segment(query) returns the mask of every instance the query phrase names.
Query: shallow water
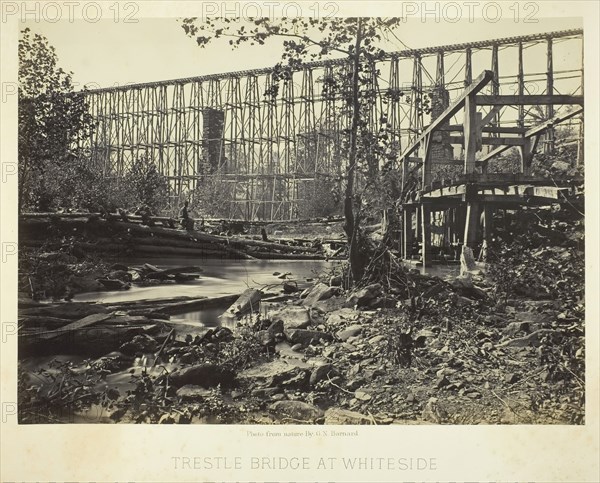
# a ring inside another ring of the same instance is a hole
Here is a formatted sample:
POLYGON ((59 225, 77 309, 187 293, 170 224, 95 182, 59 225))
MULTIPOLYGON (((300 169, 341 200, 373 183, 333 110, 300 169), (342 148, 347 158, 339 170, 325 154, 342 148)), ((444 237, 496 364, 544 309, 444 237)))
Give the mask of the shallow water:
POLYGON ((131 259, 124 262, 131 266, 135 266, 150 263, 161 269, 183 266, 198 266, 202 268, 200 279, 182 284, 169 284, 146 287, 133 287, 125 291, 114 291, 92 292, 76 295, 74 301, 114 302, 182 296, 201 297, 213 297, 240 293, 248 288, 268 289, 272 286, 275 291, 283 281, 272 273, 292 273, 287 277, 301 284, 315 278, 321 273, 329 271, 340 263, 333 261, 329 262, 318 260, 299 261, 277 260, 226 260, 187 258, 167 258, 160 260, 145 259, 131 259))

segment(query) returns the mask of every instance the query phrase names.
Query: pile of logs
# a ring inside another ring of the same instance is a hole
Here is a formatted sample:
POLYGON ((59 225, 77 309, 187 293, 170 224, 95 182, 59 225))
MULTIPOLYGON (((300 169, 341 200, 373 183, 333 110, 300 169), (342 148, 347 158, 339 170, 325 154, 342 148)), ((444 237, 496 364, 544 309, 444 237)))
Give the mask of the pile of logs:
MULTIPOLYGON (((138 336, 162 339, 168 334, 179 332, 185 333, 185 323, 169 321, 171 316, 209 309, 231 307, 223 313, 227 320, 231 322, 259 309, 262 296, 261 291, 249 289, 242 293, 209 298, 203 297, 179 297, 108 303, 65 302, 52 304, 45 304, 26 299, 19 299, 19 349, 21 354, 81 354, 95 356, 119 349, 121 345, 138 336)), ((194 334, 199 335, 207 331, 209 327, 194 327, 194 334)))
POLYGON ((71 237, 74 247, 86 251, 94 251, 134 255, 149 255, 244 259, 317 259, 334 258, 339 255, 345 244, 343 240, 305 240, 301 239, 266 241, 260 237, 215 235, 203 231, 177 229, 173 219, 162 217, 151 217, 142 222, 141 217, 130 215, 113 215, 107 218, 91 213, 33 213, 21 215, 19 223, 19 241, 25 246, 48 246, 49 241, 71 237))

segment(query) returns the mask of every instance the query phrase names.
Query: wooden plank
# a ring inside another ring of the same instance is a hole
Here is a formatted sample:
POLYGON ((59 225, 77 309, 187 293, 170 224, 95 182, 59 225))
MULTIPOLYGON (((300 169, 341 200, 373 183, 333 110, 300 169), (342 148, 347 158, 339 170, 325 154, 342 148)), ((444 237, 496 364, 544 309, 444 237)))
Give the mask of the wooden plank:
MULTIPOLYGON (((521 146, 525 144, 524 138, 512 137, 506 137, 498 138, 486 137, 481 139, 482 144, 486 145, 501 146, 521 146)), ((464 144, 466 137, 460 136, 448 136, 448 142, 452 144, 464 144)))
POLYGON ((490 105, 494 106, 498 105, 502 106, 507 105, 515 105, 519 106, 528 105, 570 105, 574 104, 583 105, 584 100, 583 96, 559 95, 496 95, 476 95, 476 101, 478 105, 490 105))
POLYGON ((512 146, 504 145, 498 147, 491 151, 479 160, 480 163, 485 163, 487 162, 494 157, 499 155, 510 148, 512 146))
POLYGON ((526 131, 525 137, 530 137, 535 135, 544 131, 550 127, 565 121, 574 117, 583 112, 583 107, 579 107, 568 113, 556 116, 549 120, 526 131))
MULTIPOLYGON (((481 131, 485 133, 500 134, 524 134, 527 130, 526 128, 516 127, 504 127, 484 126, 481 131)), ((452 132, 464 132, 464 125, 450 125, 448 126, 440 127, 437 131, 452 132)), ((482 122, 486 121, 484 119, 482 122)))
POLYGON ((464 137, 458 142, 464 144, 465 153, 464 172, 466 174, 474 173, 476 166, 476 154, 480 147, 478 140, 479 135, 476 97, 474 93, 470 93, 465 99, 464 122, 464 137))

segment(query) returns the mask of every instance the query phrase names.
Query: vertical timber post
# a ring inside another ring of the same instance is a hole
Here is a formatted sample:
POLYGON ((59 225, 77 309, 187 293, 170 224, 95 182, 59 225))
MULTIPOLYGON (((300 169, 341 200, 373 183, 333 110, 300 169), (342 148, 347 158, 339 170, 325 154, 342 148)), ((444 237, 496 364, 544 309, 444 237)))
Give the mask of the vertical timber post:
POLYGON ((420 218, 421 224, 421 237, 422 247, 421 258, 423 267, 427 267, 431 265, 430 257, 431 253, 431 209, 430 204, 422 201, 420 205, 420 210, 421 214, 420 218))
MULTIPOLYGON (((470 94, 465 100, 464 131, 465 140, 464 141, 465 154, 464 167, 464 173, 467 177, 475 172, 476 165, 477 138, 481 127, 478 125, 477 114, 477 108, 475 94, 470 94)), ((477 230, 479 219, 479 205, 476 200, 477 190, 477 186, 469 183, 466 187, 465 200, 467 203, 467 207, 465 225, 464 244, 473 249, 477 240, 477 230)))
POLYGON ((402 250, 404 259, 409 260, 412 258, 413 234, 413 208, 411 207, 405 206, 403 210, 403 250, 402 250))
MULTIPOLYGON (((547 81, 546 92, 548 96, 552 96, 554 92, 553 65, 553 42, 551 36, 547 40, 547 81)), ((546 138, 544 146, 544 153, 549 154, 554 153, 555 139, 555 134, 554 127, 550 126, 547 130, 546 134, 546 138)), ((551 103, 546 106, 546 118, 549 120, 554 117, 554 107, 551 103)))

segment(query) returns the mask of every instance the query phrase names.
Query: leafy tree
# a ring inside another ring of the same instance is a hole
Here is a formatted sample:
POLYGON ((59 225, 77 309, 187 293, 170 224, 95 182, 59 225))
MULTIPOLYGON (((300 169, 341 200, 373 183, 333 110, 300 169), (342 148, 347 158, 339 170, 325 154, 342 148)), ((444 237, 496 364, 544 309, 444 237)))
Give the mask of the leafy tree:
POLYGON ((357 183, 362 180, 362 188, 376 180, 381 157, 387 155, 391 159, 395 155, 389 151, 390 141, 385 128, 379 133, 371 133, 368 115, 377 94, 371 87, 372 76, 377 73, 375 62, 385 56, 385 52, 378 46, 381 28, 391 29, 400 23, 400 19, 330 17, 321 19, 311 18, 257 18, 244 20, 224 18, 187 18, 183 20, 182 27, 187 35, 194 38, 200 47, 206 47, 213 39, 228 37, 232 49, 248 42, 252 45, 263 45, 269 39, 275 37, 283 40, 282 61, 275 66, 273 74, 273 88, 265 95, 278 96, 279 82, 289 82, 293 71, 299 70, 306 61, 326 59, 334 56, 347 58, 347 76, 338 84, 333 80, 325 84, 329 90, 334 90, 346 100, 344 113, 351 120, 345 153, 347 160, 345 170, 346 184, 344 198, 345 231, 348 239, 350 268, 354 283, 360 282, 364 274, 366 259, 364 238, 360 226, 362 211, 362 198, 357 191, 357 183))
POLYGON ((163 208, 167 201, 168 189, 168 183, 164 175, 160 174, 155 164, 145 156, 139 156, 133 164, 130 171, 126 176, 124 185, 131 194, 133 199, 130 201, 136 204, 146 205, 151 208, 153 212, 157 213, 163 208))
POLYGON ((56 193, 50 183, 58 184, 69 177, 60 175, 73 161, 82 155, 82 142, 93 126, 83 94, 74 92, 73 88, 72 73, 68 73, 58 66, 58 59, 54 47, 50 46, 46 38, 38 34, 34 34, 27 28, 21 32, 19 44, 19 115, 18 119, 19 165, 19 210, 26 206, 44 211, 56 203, 56 193), (49 172, 53 172, 53 178, 49 177, 49 172))

